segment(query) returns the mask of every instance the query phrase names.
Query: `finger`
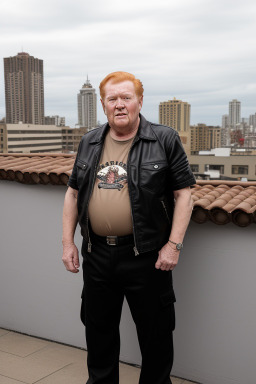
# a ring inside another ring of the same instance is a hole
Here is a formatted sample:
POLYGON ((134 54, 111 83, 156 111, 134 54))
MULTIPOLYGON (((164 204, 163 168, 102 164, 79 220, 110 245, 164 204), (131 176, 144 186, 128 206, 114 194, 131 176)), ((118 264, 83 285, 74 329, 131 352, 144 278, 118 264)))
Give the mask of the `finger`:
POLYGON ((73 259, 74 263, 74 265, 77 269, 78 268, 80 267, 79 256, 78 251, 74 256, 74 261, 73 259))
POLYGON ((78 269, 74 266, 73 261, 69 260, 71 259, 66 260, 68 259, 63 259, 63 262, 67 270, 73 273, 75 273, 79 272, 79 269, 78 269))
POLYGON ((73 273, 75 273, 79 272, 79 269, 75 267, 73 263, 69 263, 67 267, 66 268, 67 270, 73 273))
POLYGON ((160 269, 161 265, 161 262, 159 258, 158 259, 156 263, 155 262, 155 267, 156 269, 160 269))
POLYGON ((160 268, 162 271, 166 271, 168 267, 168 265, 166 263, 162 263, 160 268))

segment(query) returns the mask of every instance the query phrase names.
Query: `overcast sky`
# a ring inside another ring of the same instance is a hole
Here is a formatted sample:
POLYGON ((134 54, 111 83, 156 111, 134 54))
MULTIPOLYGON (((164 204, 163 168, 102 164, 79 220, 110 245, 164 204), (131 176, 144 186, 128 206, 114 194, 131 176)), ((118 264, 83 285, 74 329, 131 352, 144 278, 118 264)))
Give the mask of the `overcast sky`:
POLYGON ((202 123, 213 125, 221 125, 221 116, 228 112, 228 102, 236 98, 242 102, 242 117, 247 117, 256 111, 256 0, 155 0, 131 0, 125 1, 107 0, 46 0, 42 1, 30 0, 2 0, 0 7, 1 14, 0 31, 1 61, 0 72, 0 118, 5 115, 3 57, 14 56, 22 50, 44 61, 45 114, 66 116, 66 124, 74 127, 77 122, 77 94, 86 80, 87 74, 98 95, 98 120, 105 123, 105 117, 101 109, 98 88, 100 81, 110 72, 121 70, 132 72, 144 83, 144 103, 142 112, 149 121, 158 122, 158 106, 160 101, 165 101, 175 97, 191 104, 191 124, 202 123))

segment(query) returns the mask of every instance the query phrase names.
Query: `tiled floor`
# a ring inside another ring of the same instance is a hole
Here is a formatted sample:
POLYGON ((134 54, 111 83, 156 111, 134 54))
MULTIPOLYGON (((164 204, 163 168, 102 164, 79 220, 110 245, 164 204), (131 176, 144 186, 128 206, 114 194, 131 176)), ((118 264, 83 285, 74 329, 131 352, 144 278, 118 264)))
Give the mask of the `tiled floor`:
MULTIPOLYGON (((0 384, 85 384, 88 377, 86 366, 86 351, 39 339, 6 330, 0 328, 0 384)), ((138 383, 139 373, 139 368, 120 363, 120 384, 132 384, 138 383)), ((190 382, 183 379, 172 378, 173 384, 189 384, 190 382)))

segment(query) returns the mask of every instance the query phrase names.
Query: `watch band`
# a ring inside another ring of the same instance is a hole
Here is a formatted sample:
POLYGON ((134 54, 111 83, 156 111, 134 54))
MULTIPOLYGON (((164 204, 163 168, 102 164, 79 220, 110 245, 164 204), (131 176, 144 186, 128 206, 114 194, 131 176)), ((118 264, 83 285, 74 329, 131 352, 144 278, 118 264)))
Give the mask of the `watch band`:
POLYGON ((173 241, 169 239, 168 242, 169 242, 175 245, 177 250, 181 251, 180 250, 183 248, 183 243, 179 243, 173 242, 173 241))

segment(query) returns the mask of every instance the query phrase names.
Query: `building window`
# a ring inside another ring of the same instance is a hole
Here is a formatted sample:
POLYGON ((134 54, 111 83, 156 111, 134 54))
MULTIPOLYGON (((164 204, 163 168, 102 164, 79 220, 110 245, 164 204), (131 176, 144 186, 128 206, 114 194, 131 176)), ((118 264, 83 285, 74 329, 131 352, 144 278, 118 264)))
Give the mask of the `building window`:
POLYGON ((248 172, 248 166, 246 165, 232 165, 232 174, 246 174, 247 176, 248 172))
POLYGON ((191 170, 193 172, 199 172, 199 165, 197 164, 190 164, 191 170))
POLYGON ((207 172, 212 170, 216 170, 220 171, 220 174, 224 174, 224 165, 219 165, 209 164, 205 164, 205 171, 207 172))

